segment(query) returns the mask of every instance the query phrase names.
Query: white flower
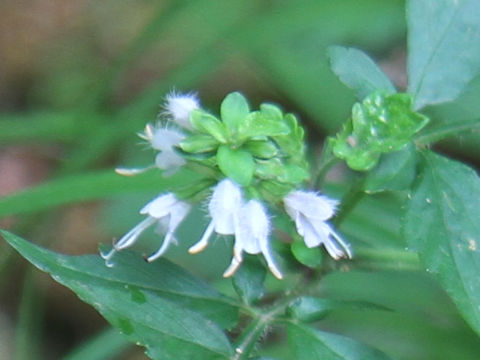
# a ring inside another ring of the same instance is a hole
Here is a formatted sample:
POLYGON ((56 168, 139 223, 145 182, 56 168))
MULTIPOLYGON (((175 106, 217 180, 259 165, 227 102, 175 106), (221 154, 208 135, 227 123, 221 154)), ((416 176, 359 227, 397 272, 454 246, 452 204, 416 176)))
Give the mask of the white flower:
POLYGON ((352 258, 353 257, 349 244, 344 241, 333 229, 326 221, 332 217, 335 213, 338 202, 325 196, 317 194, 313 192, 301 191, 293 191, 284 198, 285 209, 288 214, 295 222, 297 231, 304 239, 306 246, 310 248, 323 244, 330 256, 335 259, 345 258, 343 257, 352 258))
POLYGON ((158 126, 156 127, 151 124, 147 124, 144 133, 140 133, 139 135, 142 139, 147 140, 151 147, 160 152, 156 155, 155 164, 144 168, 117 168, 116 172, 122 175, 130 176, 139 174, 151 169, 155 166, 163 170, 167 170, 166 175, 173 173, 186 163, 185 159, 175 151, 175 148, 186 136, 179 131, 158 126))
POLYGON ((266 260, 268 267, 277 278, 281 279, 282 275, 274 261, 270 251, 268 241, 270 230, 270 223, 267 215, 261 203, 256 200, 250 200, 247 204, 243 204, 241 188, 228 178, 219 182, 214 189, 211 199, 208 206, 211 220, 201 239, 189 249, 190 253, 194 254, 204 250, 207 245, 209 240, 214 232, 223 235, 235 235, 235 242, 233 252, 234 255, 231 264, 224 274, 225 277, 232 276, 240 265, 243 259, 242 252, 244 251, 250 254, 255 254, 262 253, 266 260))
POLYGON ((270 222, 267 214, 262 204, 256 200, 250 200, 240 208, 236 218, 235 231, 235 242, 233 250, 233 256, 231 264, 223 274, 224 277, 229 277, 233 275, 241 264, 243 259, 242 252, 244 251, 250 254, 257 254, 262 253, 272 274, 279 279, 283 277, 276 264, 272 256, 269 246, 270 222))
POLYGON ((199 101, 195 95, 191 93, 185 94, 179 94, 172 92, 166 96, 165 113, 171 116, 172 120, 179 125, 187 129, 192 130, 192 127, 189 120, 190 113, 194 110, 199 108, 199 101))
POLYGON ((235 220, 242 205, 242 195, 240 187, 227 178, 218 183, 214 189, 208 207, 211 218, 211 220, 200 241, 199 241, 189 249, 189 252, 193 254, 200 252, 207 246, 210 238, 214 231, 219 234, 226 235, 235 235, 235 220))
POLYGON ((176 242, 174 232, 187 215, 190 209, 190 205, 177 199, 173 193, 168 193, 159 196, 150 202, 141 209, 139 213, 147 215, 147 217, 121 238, 118 242, 114 244, 113 248, 108 254, 101 254, 106 261, 106 265, 110 267, 114 265, 111 260, 115 252, 122 250, 133 245, 141 234, 152 225, 157 224, 156 232, 165 234, 164 240, 159 250, 147 258, 146 260, 150 262, 161 256, 172 242, 176 242))

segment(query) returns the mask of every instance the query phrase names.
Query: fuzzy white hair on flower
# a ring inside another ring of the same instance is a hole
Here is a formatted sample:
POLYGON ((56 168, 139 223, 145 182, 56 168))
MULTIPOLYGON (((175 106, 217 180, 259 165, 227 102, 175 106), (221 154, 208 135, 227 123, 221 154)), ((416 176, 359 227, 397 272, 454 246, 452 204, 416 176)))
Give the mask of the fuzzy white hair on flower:
POLYGON ((227 178, 225 178, 216 185, 214 189, 210 200, 208 206, 209 213, 211 217, 211 220, 201 239, 195 244, 189 248, 189 252, 193 254, 200 252, 205 249, 214 231, 219 234, 224 235, 235 235, 235 221, 242 204, 242 195, 241 188, 231 180, 227 178))
POLYGON ((237 271, 243 260, 243 251, 249 254, 257 254, 262 253, 272 274, 279 279, 283 278, 281 273, 273 258, 269 245, 270 223, 267 213, 263 205, 257 200, 250 200, 240 208, 236 218, 235 227, 235 241, 233 249, 233 255, 232 262, 223 275, 225 277, 230 277, 237 271))
POLYGON ((113 245, 113 249, 109 252, 105 254, 101 254, 109 267, 113 266, 112 258, 116 252, 120 251, 133 245, 144 231, 153 225, 157 224, 156 233, 165 234, 161 247, 153 254, 145 259, 150 262, 162 256, 168 248, 171 243, 176 241, 174 233, 180 224, 185 218, 190 210, 190 206, 188 203, 178 200, 173 193, 168 193, 159 196, 144 206, 139 212, 147 217, 128 232, 117 242, 113 245))
POLYGON ((167 95, 165 99, 164 109, 165 109, 164 113, 168 115, 173 121, 182 127, 191 130, 193 129, 190 123, 189 118, 190 114, 192 111, 200 108, 200 104, 197 96, 193 93, 180 94, 174 91, 173 91, 167 95))
POLYGON ((169 172, 166 175, 173 173, 186 163, 186 160, 176 152, 175 147, 179 145, 180 142, 186 138, 185 134, 177 130, 160 126, 155 126, 151 124, 147 124, 143 133, 137 134, 143 139, 147 141, 148 143, 154 150, 159 151, 155 158, 155 164, 144 168, 117 168, 116 172, 122 175, 130 176, 139 174, 155 167, 169 172))
POLYGON ((319 195, 314 192, 302 191, 293 191, 284 198, 284 204, 286 212, 295 222, 298 234, 303 237, 307 247, 311 248, 316 246, 323 245, 331 257, 337 260, 341 258, 352 258, 353 256, 350 245, 343 240, 334 230, 331 225, 326 222, 334 216, 338 202, 324 195, 319 195))

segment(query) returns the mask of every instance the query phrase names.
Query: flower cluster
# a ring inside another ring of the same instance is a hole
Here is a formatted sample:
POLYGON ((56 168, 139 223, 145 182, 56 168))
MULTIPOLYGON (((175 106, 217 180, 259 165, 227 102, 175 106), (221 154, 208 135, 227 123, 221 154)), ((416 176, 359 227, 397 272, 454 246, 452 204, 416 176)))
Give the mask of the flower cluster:
MULTIPOLYGON (((208 169, 207 176, 217 184, 211 189, 205 189, 211 192, 208 209, 211 220, 199 241, 189 248, 189 252, 195 254, 205 249, 214 233, 234 237, 232 264, 224 272, 225 277, 232 276, 243 262, 243 254, 262 254, 271 273, 279 279, 283 277, 270 246, 271 222, 267 209, 283 204, 283 210, 294 221, 297 233, 303 238, 308 248, 323 245, 333 259, 352 258, 350 246, 337 234, 328 222, 335 214, 337 202, 324 195, 300 189, 309 176, 303 141, 304 133, 293 114, 284 114, 276 105, 262 104, 259 111, 251 111, 246 99, 239 93, 229 94, 221 104, 220 119, 202 109, 195 95, 172 93, 166 97, 165 109, 161 114, 163 121, 156 125, 148 124, 141 136, 157 152, 154 165, 144 169, 116 169, 119 174, 133 175, 157 166, 167 175, 185 166, 196 165, 197 169, 208 169)), ((131 246, 146 229, 154 225, 157 232, 165 236, 159 250, 145 259, 150 262, 163 255, 172 242, 176 242, 175 231, 188 214, 192 199, 187 196, 179 197, 180 192, 162 194, 151 201, 139 212, 147 217, 115 243, 111 251, 103 255, 108 267, 113 265, 113 257, 116 252, 131 246)))

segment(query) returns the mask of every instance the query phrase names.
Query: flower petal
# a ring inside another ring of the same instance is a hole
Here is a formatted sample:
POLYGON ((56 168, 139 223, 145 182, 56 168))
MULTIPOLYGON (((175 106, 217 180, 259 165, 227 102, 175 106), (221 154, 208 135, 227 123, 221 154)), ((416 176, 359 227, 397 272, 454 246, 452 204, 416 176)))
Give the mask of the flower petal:
POLYGON ((173 193, 168 193, 159 196, 145 205, 140 211, 141 214, 148 214, 154 218, 159 219, 169 214, 174 206, 179 202, 173 193))
POLYGON ((187 94, 179 94, 172 92, 166 96, 165 112, 170 115, 175 122, 181 126, 191 131, 192 127, 189 121, 189 116, 192 111, 199 108, 199 101, 195 95, 191 93, 187 94))
POLYGON ((215 226, 215 231, 220 234, 227 235, 233 235, 235 232, 235 218, 242 205, 242 195, 240 187, 227 178, 218 183, 214 189, 209 205, 209 211, 215 226))
POLYGON ((338 202, 323 195, 319 195, 313 192, 299 191, 293 191, 284 198, 284 202, 287 213, 292 217, 292 214, 296 212, 300 212, 310 219, 326 220, 332 217, 335 213, 338 202))
POLYGON ((174 240, 173 232, 167 232, 167 233, 164 238, 163 242, 160 248, 154 253, 148 257, 146 259, 147 262, 151 262, 157 259, 163 255, 167 250, 170 245, 174 240))
POLYGON ((172 151, 173 147, 178 145, 178 144, 187 137, 182 133, 173 129, 169 129, 160 127, 161 128, 155 128, 153 135, 151 139, 151 145, 155 150, 164 151, 172 151))
POLYGON ((179 154, 172 150, 166 150, 157 154, 155 158, 155 166, 162 170, 166 170, 177 169, 186 164, 186 160, 179 154))
POLYGON ((215 227, 213 221, 213 219, 209 224, 202 237, 199 241, 189 248, 188 252, 192 254, 195 254, 200 252, 204 250, 207 246, 210 238, 213 233, 215 227))

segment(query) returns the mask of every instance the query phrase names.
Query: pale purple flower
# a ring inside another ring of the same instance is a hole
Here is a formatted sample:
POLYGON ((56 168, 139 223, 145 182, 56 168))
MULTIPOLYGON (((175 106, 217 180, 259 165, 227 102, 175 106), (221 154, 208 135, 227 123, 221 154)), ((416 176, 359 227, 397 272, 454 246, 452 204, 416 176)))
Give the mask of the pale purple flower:
POLYGON ((170 116, 173 121, 182 127, 191 130, 193 129, 190 123, 189 119, 190 113, 194 110, 199 109, 199 101, 195 94, 191 93, 183 94, 177 94, 176 92, 172 92, 166 96, 165 113, 170 116))
POLYGON ((141 234, 148 228, 155 224, 157 225, 156 232, 158 233, 165 234, 163 242, 160 249, 146 259, 150 262, 163 255, 171 243, 176 241, 174 233, 180 224, 187 215, 190 210, 190 205, 177 199, 173 193, 168 193, 159 196, 143 207, 139 212, 148 216, 127 233, 117 242, 113 245, 113 249, 106 254, 101 254, 106 261, 106 265, 110 267, 113 266, 111 259, 116 252, 129 247, 133 245, 141 234))
POLYGON ((310 248, 324 244, 323 245, 331 257, 335 259, 346 258, 352 258, 353 256, 349 244, 344 241, 333 229, 331 225, 326 222, 334 216, 338 202, 323 195, 319 195, 314 192, 300 191, 293 191, 284 198, 285 209, 288 214, 295 222, 297 231, 304 239, 306 246, 310 248))
POLYGON ((263 205, 257 200, 251 200, 244 204, 240 209, 236 216, 235 229, 235 241, 233 249, 233 255, 232 262, 222 276, 229 277, 233 275, 241 264, 243 260, 243 251, 250 254, 257 254, 262 253, 272 274, 279 279, 283 277, 274 260, 269 245, 270 225, 270 221, 263 205))

